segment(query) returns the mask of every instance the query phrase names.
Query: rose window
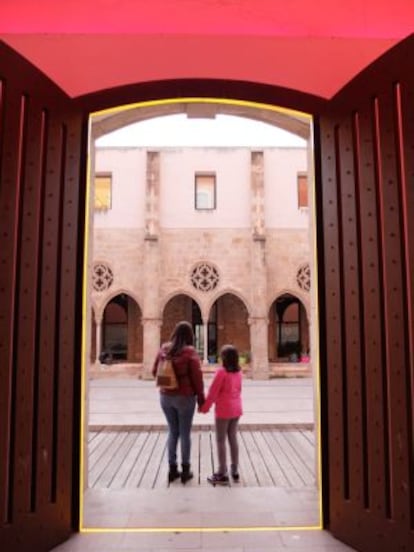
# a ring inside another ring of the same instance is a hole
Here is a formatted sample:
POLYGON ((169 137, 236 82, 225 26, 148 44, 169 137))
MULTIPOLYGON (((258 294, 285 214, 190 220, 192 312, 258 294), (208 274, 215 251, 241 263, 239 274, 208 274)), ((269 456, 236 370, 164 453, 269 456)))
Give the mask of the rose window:
POLYGON ((207 292, 215 289, 219 282, 219 274, 217 269, 212 265, 208 263, 203 262, 198 264, 193 270, 191 274, 191 282, 194 288, 201 291, 207 292))
POLYGON ((297 272, 296 278, 298 286, 303 290, 305 291, 309 291, 310 289, 311 282, 310 281, 310 267, 308 263, 299 268, 297 272))
POLYGON ((113 282, 113 273, 111 269, 107 264, 103 263, 97 263, 93 266, 92 279, 93 289, 96 291, 105 291, 110 287, 113 282))

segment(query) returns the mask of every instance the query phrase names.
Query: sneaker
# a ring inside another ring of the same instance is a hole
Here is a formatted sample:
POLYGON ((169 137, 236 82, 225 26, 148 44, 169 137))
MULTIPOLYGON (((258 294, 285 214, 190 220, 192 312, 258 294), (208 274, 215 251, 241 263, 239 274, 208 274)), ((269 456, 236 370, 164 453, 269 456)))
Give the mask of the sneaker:
POLYGON ((217 485, 228 485, 229 483, 229 477, 226 475, 218 473, 214 473, 213 475, 207 477, 207 481, 214 486, 217 485))

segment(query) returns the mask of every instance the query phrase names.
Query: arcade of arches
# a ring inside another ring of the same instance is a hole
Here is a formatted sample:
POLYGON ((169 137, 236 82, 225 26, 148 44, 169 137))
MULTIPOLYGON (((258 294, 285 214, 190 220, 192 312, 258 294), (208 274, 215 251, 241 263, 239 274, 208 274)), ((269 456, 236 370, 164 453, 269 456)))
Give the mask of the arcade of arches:
MULTIPOLYGON (((249 313, 245 303, 233 293, 225 293, 213 302, 204 320, 200 307, 196 300, 186 294, 179 294, 171 298, 166 304, 159 321, 161 342, 167 342, 176 323, 181 320, 188 320, 192 323, 195 336, 195 345, 204 365, 218 363, 220 348, 227 343, 232 343, 238 348, 244 369, 248 368, 251 354, 255 352, 251 350, 249 313)), ((141 308, 131 296, 123 293, 110 299, 105 305, 99 323, 94 311, 92 314, 91 351, 91 361, 105 364, 122 363, 129 363, 137 365, 137 375, 142 375, 142 365, 144 356, 143 323, 141 308)), ((298 297, 286 293, 277 298, 269 308, 268 329, 269 364, 285 362, 308 362, 310 346, 309 341, 309 327, 305 307, 298 297)))

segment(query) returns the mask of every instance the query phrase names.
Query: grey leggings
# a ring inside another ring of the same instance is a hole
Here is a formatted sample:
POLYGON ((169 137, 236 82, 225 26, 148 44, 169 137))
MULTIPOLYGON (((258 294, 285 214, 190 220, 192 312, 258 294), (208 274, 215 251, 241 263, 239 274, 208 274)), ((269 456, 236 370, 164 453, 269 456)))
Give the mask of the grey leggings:
POLYGON ((231 467, 233 472, 237 472, 239 459, 239 453, 237 435, 237 430, 239 418, 226 419, 220 418, 216 418, 215 421, 218 462, 219 463, 217 472, 221 474, 227 474, 226 445, 226 438, 227 436, 230 448, 231 467))

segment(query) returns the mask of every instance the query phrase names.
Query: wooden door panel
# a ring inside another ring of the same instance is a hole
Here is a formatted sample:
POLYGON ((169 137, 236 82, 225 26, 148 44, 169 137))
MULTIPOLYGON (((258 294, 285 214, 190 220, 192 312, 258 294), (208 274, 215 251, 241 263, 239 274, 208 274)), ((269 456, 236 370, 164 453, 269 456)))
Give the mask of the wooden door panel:
POLYGON ((414 85, 408 60, 414 53, 414 42, 411 38, 369 68, 332 100, 320 117, 321 179, 320 231, 323 248, 320 258, 325 278, 323 305, 325 334, 321 338, 326 364, 324 371, 327 382, 327 416, 329 481, 329 511, 330 527, 334 534, 359 550, 409 550, 414 546, 413 384, 412 332, 413 290, 413 240, 414 194, 413 149, 414 133, 412 96, 414 85))
POLYGON ((70 100, 41 74, 8 48, 0 43, 0 320, 0 540, 10 552, 32 549, 47 551, 70 534, 74 520, 73 498, 77 493, 79 465, 79 404, 81 309, 83 229, 83 193, 85 185, 84 162, 83 118, 70 100))

